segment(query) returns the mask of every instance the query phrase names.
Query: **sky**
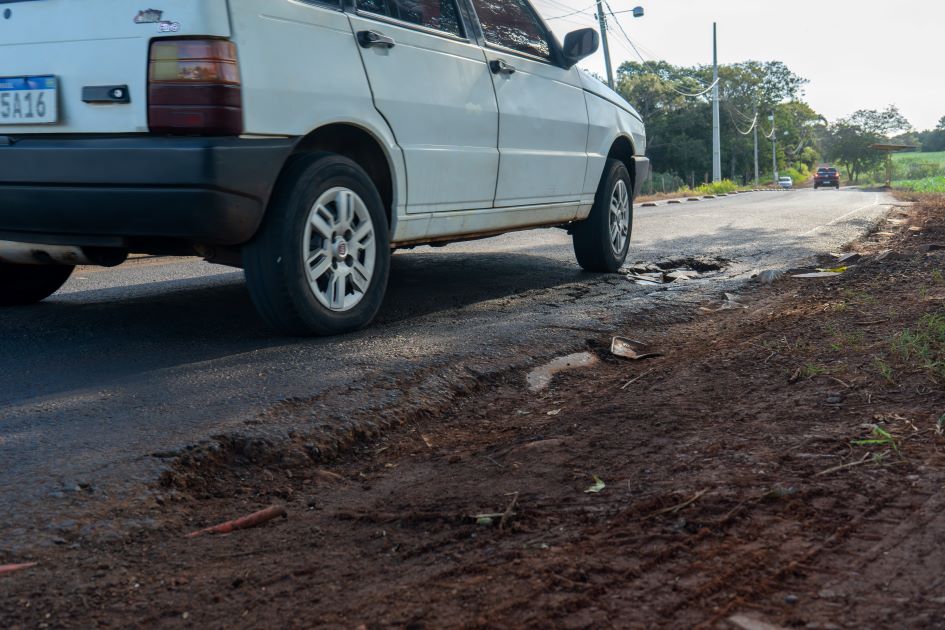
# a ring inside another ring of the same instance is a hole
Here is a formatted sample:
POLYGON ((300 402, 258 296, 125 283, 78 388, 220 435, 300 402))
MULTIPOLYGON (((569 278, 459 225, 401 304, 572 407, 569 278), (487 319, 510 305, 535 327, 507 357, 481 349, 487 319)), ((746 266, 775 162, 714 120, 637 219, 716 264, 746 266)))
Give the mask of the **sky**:
MULTIPOLYGON (((676 65, 710 64, 712 60, 712 22, 718 22, 720 63, 779 60, 785 62, 793 72, 811 81, 805 88, 805 100, 831 122, 861 109, 881 109, 895 103, 918 131, 934 127, 945 114, 945 0, 794 0, 788 3, 776 0, 608 0, 623 27, 647 60, 665 60, 676 65), (647 14, 635 20, 630 13, 618 13, 641 5, 647 14)), ((560 38, 569 30, 597 25, 593 0, 533 0, 545 19, 578 10, 584 13, 547 21, 560 38)), ((639 60, 618 30, 612 26, 611 53, 615 68, 625 60, 639 60)), ((605 77, 603 52, 599 51, 581 65, 605 77)))

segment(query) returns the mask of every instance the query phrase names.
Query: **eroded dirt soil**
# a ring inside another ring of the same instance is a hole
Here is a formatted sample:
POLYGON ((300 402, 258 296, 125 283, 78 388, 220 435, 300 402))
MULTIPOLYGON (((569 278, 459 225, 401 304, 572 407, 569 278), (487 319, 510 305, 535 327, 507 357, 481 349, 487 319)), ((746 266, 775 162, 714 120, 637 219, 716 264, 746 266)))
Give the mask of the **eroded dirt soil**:
POLYGON ((401 425, 327 462, 295 456, 253 464, 251 454, 184 459, 136 516, 149 526, 104 540, 73 534, 30 557, 0 557, 0 563, 38 561, 35 567, 0 577, 0 626, 11 627, 191 626, 196 627, 668 627, 751 628, 754 619, 785 627, 945 627, 945 461, 943 365, 933 333, 922 353, 913 333, 938 330, 929 314, 945 314, 945 251, 923 251, 922 245, 945 242, 945 203, 927 201, 899 211, 881 232, 853 246, 866 257, 836 278, 782 280, 744 292, 737 303, 707 303, 680 324, 613 331, 647 343, 665 356, 635 363, 608 356, 609 334, 588 338, 587 349, 602 358, 596 366, 558 376, 547 391, 530 394, 522 372, 489 377, 449 410, 413 411, 401 425), (227 535, 186 538, 188 532, 274 504, 287 506, 288 518, 227 535), (875 254, 886 248, 895 252, 879 262, 875 254), (595 475, 606 485, 594 493, 595 475))

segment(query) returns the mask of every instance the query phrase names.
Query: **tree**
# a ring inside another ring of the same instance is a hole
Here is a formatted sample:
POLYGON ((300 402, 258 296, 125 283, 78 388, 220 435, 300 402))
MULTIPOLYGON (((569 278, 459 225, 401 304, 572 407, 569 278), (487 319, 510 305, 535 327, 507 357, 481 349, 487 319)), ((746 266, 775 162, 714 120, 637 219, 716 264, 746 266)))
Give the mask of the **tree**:
MULTIPOLYGON (((711 93, 705 89, 711 84, 712 66, 680 67, 662 61, 647 63, 625 62, 617 70, 617 90, 639 111, 647 126, 648 152, 654 171, 699 179, 711 169, 711 93)), ((799 159, 805 148, 813 142, 815 135, 795 127, 822 120, 813 110, 799 102, 806 80, 796 75, 782 62, 748 62, 720 66, 720 93, 722 101, 722 138, 723 164, 730 165, 733 180, 741 177, 747 180, 753 176, 754 156, 751 134, 745 134, 751 127, 757 110, 759 125, 768 118, 766 112, 781 109, 782 102, 797 103, 796 111, 789 106, 783 121, 779 112, 779 161, 799 159), (788 141, 782 146, 780 133, 789 131, 788 141)), ((811 159, 809 152, 803 158, 811 159)))
POLYGON ((937 126, 933 129, 918 133, 918 139, 922 152, 934 152, 945 151, 945 117, 942 117, 939 121, 937 126))
POLYGON ((850 116, 839 120, 831 126, 825 139, 825 146, 828 156, 842 165, 846 171, 849 178, 858 183, 860 175, 876 168, 883 162, 884 156, 869 146, 889 141, 889 135, 898 132, 909 132, 913 127, 895 106, 890 106, 885 110, 859 110, 850 116))

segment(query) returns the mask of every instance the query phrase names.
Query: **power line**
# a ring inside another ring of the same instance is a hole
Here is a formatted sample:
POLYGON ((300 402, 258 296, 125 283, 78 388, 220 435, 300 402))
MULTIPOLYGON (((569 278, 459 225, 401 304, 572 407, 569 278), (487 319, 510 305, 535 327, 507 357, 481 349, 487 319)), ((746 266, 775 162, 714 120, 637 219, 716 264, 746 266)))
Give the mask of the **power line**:
MULTIPOLYGON (((620 34, 630 46, 632 50, 642 62, 644 66, 649 63, 654 63, 646 59, 639 50, 635 43, 626 32, 607 1, 604 3, 618 29, 620 34)), ((667 81, 667 86, 676 93, 685 97, 695 98, 703 96, 713 89, 719 81, 716 80, 704 90, 698 93, 688 93, 677 89, 667 81)), ((702 83, 692 77, 686 77, 698 83, 702 83)), ((651 68, 654 75, 659 73, 651 68)))
POLYGON ((572 11, 561 15, 545 18, 547 21, 561 19, 579 14, 586 14, 585 12, 595 7, 596 5, 596 1, 595 4, 592 4, 584 8, 572 11))
POLYGON ((733 126, 738 133, 746 136, 752 133, 757 125, 758 121, 758 116, 756 115, 754 119, 750 128, 746 131, 741 131, 738 126, 733 116, 731 116, 731 111, 730 112, 730 117, 731 117, 733 126))

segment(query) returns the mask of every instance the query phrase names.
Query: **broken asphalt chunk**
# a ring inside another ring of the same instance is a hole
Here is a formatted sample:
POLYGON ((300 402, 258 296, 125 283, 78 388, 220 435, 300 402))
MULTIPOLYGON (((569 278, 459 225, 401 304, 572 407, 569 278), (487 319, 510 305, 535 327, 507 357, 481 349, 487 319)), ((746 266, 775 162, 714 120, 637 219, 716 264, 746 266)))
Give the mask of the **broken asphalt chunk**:
POLYGON ((611 350, 612 355, 632 360, 639 360, 663 356, 660 353, 648 352, 646 344, 623 337, 615 336, 612 341, 611 350))
POLYGON ((858 262, 862 259, 862 255, 858 253, 854 252, 850 252, 836 256, 838 265, 847 265, 852 264, 858 262))
POLYGON ((765 285, 770 285, 785 276, 785 272, 782 270, 778 270, 774 269, 772 270, 766 270, 758 274, 758 281, 765 285))

